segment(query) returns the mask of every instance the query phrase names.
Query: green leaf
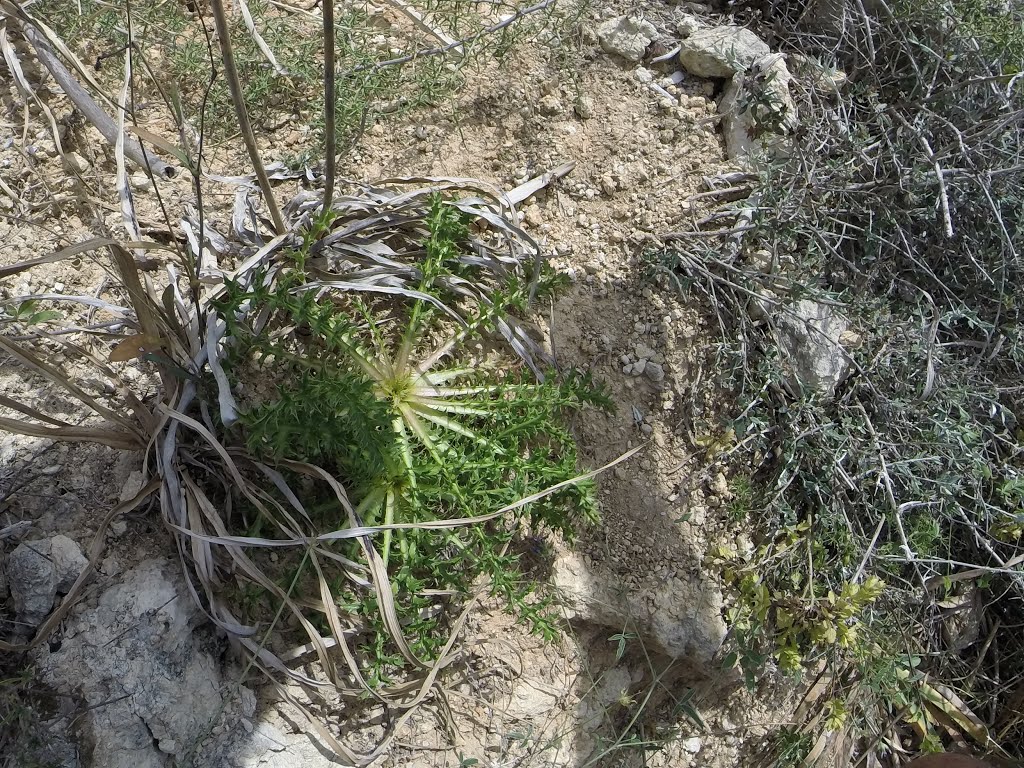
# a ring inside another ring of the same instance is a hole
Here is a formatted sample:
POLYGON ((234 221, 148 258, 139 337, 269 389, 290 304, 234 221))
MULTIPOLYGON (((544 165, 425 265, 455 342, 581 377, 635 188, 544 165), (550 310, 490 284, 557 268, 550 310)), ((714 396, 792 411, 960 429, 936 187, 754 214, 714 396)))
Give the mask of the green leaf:
POLYGON ((59 319, 64 316, 57 310, 45 310, 34 313, 25 321, 29 325, 34 325, 59 319))

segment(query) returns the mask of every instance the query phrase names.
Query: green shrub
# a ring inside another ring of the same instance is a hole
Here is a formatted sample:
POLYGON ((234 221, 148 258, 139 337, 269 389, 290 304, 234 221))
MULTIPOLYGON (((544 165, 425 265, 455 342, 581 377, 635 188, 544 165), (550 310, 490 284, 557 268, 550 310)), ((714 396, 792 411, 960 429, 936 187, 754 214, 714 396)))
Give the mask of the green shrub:
MULTIPOLYGON (((950 713, 999 704, 1006 696, 981 642, 964 649, 942 643, 935 605, 959 600, 976 586, 996 628, 991 638, 1015 670, 1024 670, 1024 649, 1018 635, 1002 628, 1024 619, 1024 576, 1002 566, 1019 554, 1022 510, 1017 492, 1024 469, 1021 321, 1024 308, 1022 102, 1014 76, 1020 70, 1024 36, 1018 11, 996 12, 981 4, 896 3, 870 17, 852 8, 842 39, 783 34, 774 44, 852 73, 839 95, 801 80, 794 87, 802 119, 789 156, 761 167, 754 197, 723 208, 737 218, 736 231, 723 238, 685 237, 653 263, 677 287, 709 298, 725 332, 716 360, 724 370, 718 382, 736 392, 735 410, 716 428, 741 477, 754 479, 755 503, 747 502, 756 545, 749 556, 727 549, 711 553, 730 586, 734 657, 754 680, 770 660, 788 672, 824 669, 846 707, 841 726, 861 739, 861 747, 886 752, 911 722, 926 746, 935 747, 950 713), (850 374, 832 398, 796 389, 777 341, 775 319, 802 298, 827 302, 851 321, 850 374), (929 678, 959 690, 964 702, 935 701, 929 678), (985 576, 965 581, 954 577, 973 564, 985 576), (769 275, 761 265, 769 261, 785 268, 769 275)), ((1018 757, 1022 723, 1012 717, 993 739, 1018 757)), ((788 738, 779 743, 778 759, 823 737, 820 722, 816 739, 788 738)), ((994 745, 963 716, 955 724, 986 748, 994 745)), ((774 31, 792 28, 796 19, 772 18, 774 31)), ((781 16, 796 11, 788 4, 772 9, 781 16)))

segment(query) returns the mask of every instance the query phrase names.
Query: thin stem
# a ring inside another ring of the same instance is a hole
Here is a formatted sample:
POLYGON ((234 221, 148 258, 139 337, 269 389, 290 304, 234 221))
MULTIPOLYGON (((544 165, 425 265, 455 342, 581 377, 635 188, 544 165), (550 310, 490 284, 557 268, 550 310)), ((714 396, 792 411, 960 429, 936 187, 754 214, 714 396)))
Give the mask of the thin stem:
POLYGON ((335 181, 336 149, 335 121, 336 117, 335 96, 335 36, 333 0, 323 0, 324 57, 325 131, 325 190, 322 210, 328 211, 332 206, 335 181))
POLYGON ((286 228, 281 212, 273 195, 269 180, 257 148, 246 107, 230 40, 227 18, 222 0, 211 0, 211 7, 213 11, 224 67, 224 72, 229 88, 236 115, 238 126, 243 138, 275 229, 275 234, 283 234, 286 228))

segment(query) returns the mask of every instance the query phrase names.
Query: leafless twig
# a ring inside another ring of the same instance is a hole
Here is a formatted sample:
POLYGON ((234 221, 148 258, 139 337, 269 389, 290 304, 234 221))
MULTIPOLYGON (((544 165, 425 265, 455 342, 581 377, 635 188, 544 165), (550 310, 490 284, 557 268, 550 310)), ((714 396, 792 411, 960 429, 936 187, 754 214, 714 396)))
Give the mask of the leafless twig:
POLYGON ((411 54, 371 64, 363 65, 350 70, 349 75, 369 70, 376 70, 408 63, 415 60, 444 54, 463 47, 482 38, 489 36, 515 23, 525 17, 544 10, 553 5, 557 0, 544 0, 526 8, 517 10, 515 14, 504 20, 463 39, 433 48, 423 49, 411 54))

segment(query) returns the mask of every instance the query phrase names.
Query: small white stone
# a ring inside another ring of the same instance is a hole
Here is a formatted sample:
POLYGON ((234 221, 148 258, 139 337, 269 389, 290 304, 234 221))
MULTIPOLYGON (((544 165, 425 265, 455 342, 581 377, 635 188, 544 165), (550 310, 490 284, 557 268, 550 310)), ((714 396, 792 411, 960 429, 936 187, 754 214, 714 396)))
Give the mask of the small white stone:
POLYGON ((651 71, 643 67, 638 67, 634 73, 635 76, 638 81, 643 84, 648 84, 653 82, 654 76, 651 71))
POLYGON ((702 742, 699 737, 692 737, 682 741, 682 746, 683 750, 690 754, 696 754, 701 750, 702 742))
POLYGON ((84 173, 90 169, 90 163, 83 156, 74 152, 63 155, 64 166, 70 171, 74 173, 84 173))
POLYGON ((144 191, 149 189, 153 185, 150 179, 144 172, 136 172, 131 175, 129 181, 132 188, 137 191, 144 191))

